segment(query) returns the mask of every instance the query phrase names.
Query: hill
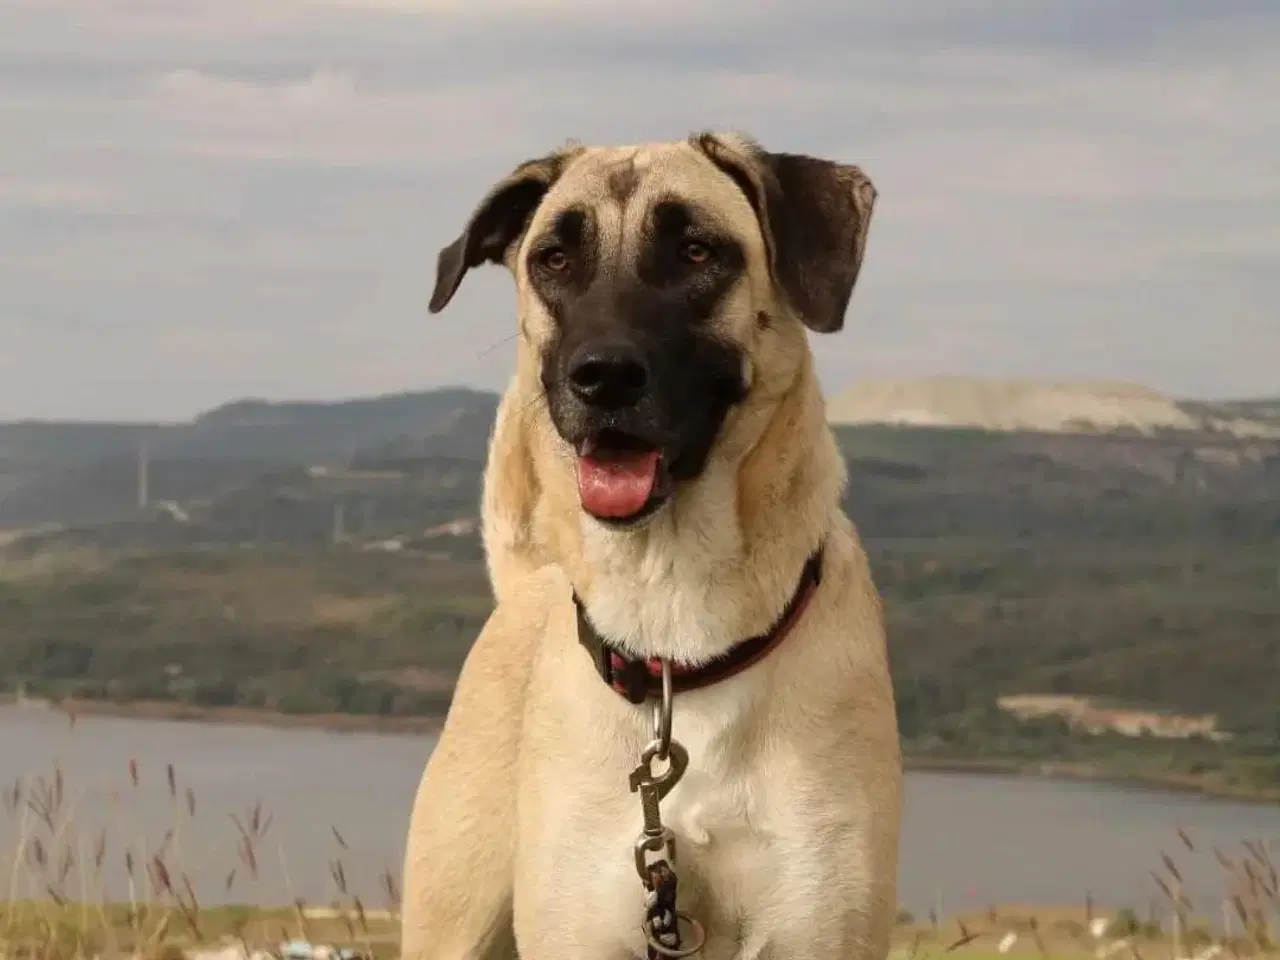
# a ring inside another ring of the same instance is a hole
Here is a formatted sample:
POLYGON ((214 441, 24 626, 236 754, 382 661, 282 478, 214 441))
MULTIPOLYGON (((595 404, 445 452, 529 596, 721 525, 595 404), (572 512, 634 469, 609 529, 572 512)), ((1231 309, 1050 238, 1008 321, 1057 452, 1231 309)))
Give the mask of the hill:
POLYGON ((830 398, 828 405, 829 420, 841 424, 874 423, 945 427, 965 427, 1003 431, 1070 432, 1127 430, 1148 433, 1171 430, 1228 432, 1238 436, 1280 437, 1275 407, 1269 402, 1179 403, 1144 387, 1124 383, 1091 381, 1052 382, 1025 380, 1000 380, 952 376, 907 380, 866 380, 830 398))
POLYGON ((94 523, 137 515, 141 459, 145 457, 149 501, 202 501, 255 483, 266 474, 325 463, 346 463, 361 455, 374 458, 424 455, 482 460, 498 397, 491 393, 460 388, 345 401, 280 403, 246 400, 216 408, 185 424, 0 423, 0 527, 94 523))
MULTIPOLYGON (((262 478, 323 464, 360 469, 437 458, 466 462, 482 461, 497 402, 496 394, 459 388, 332 402, 236 401, 179 424, 69 423, 0 423, 0 528, 93 523, 137 517, 141 468, 144 458, 148 502, 175 501, 187 509, 241 488, 262 487, 262 478)), ((867 381, 833 397, 828 404, 830 420, 837 425, 891 425, 1039 433, 1180 433, 1184 442, 1280 439, 1280 399, 1176 403, 1142 387, 1101 383, 1048 384, 1039 382, 936 378, 917 381, 867 381)))
MULTIPOLYGON (((870 538, 972 537, 1013 542, 1030 537, 1095 537, 1101 542, 1145 542, 1192 537, 1267 541, 1275 535, 1280 441, 1238 438, 1224 433, 1169 432, 1153 436, 1130 433, 1062 434, 862 425, 835 428, 852 476, 847 506, 870 538)), ((475 408, 456 415, 457 428, 405 434, 342 458, 301 466, 282 453, 279 460, 171 459, 152 461, 150 507, 141 512, 133 501, 137 464, 127 459, 107 459, 86 468, 57 472, 6 497, 10 511, 26 506, 27 495, 63 521, 27 540, 147 549, 251 543, 304 547, 351 539, 361 541, 411 537, 453 520, 475 518, 490 423, 475 408), (458 455, 425 452, 438 444, 458 455), (86 474, 101 485, 83 489, 86 474), (76 512, 112 518, 82 520, 76 512)))

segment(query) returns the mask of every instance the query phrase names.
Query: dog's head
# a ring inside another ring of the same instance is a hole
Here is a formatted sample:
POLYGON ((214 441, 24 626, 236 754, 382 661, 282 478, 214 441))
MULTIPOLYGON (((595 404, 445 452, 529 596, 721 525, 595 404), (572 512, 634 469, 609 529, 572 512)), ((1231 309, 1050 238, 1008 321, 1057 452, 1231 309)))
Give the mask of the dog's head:
POLYGON ((617 526, 634 525, 655 514, 681 485, 700 477, 724 432, 726 418, 762 384, 777 378, 804 338, 802 325, 823 334, 840 330, 860 267, 876 192, 860 168, 813 158, 767 152, 743 137, 701 133, 685 141, 620 148, 571 147, 519 166, 483 198, 459 238, 441 251, 430 310, 437 313, 449 303, 469 269, 486 262, 507 264, 517 280, 522 347, 535 351, 550 421, 575 458, 582 509, 599 520, 617 526))

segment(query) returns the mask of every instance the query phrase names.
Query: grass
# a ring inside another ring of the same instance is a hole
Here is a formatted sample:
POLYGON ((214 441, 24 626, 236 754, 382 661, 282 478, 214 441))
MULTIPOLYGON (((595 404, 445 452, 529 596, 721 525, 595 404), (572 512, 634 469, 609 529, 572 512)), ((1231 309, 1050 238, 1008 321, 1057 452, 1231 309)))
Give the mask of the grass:
POLYGON ((925 924, 901 914, 892 960, 920 960, 955 953, 967 960, 992 960, 996 957, 1031 957, 1064 960, 1089 957, 1095 960, 1163 960, 1280 957, 1280 874, 1269 843, 1245 840, 1234 855, 1212 850, 1222 871, 1222 899, 1212 903, 1196 904, 1184 890, 1184 878, 1176 854, 1197 852, 1197 843, 1185 830, 1177 829, 1173 854, 1163 851, 1151 877, 1160 897, 1143 917, 1134 909, 1097 910, 1087 895, 1079 908, 990 908, 980 914, 947 918, 930 917, 925 924))
MULTIPOLYGON (((3 814, 10 819, 14 841, 0 891, 0 960, 181 960, 198 948, 221 947, 247 958, 279 956, 283 943, 298 939, 350 949, 372 960, 397 957, 400 897, 395 871, 386 870, 372 895, 350 889, 344 860, 349 840, 332 828, 329 901, 309 904, 298 898, 288 905, 263 907, 257 889, 264 857, 270 856, 273 814, 258 804, 230 816, 236 863, 216 891, 197 891, 191 877, 210 852, 200 846, 211 834, 207 813, 171 763, 164 768, 162 780, 133 761, 121 773, 121 796, 112 809, 127 810, 134 791, 164 789, 171 818, 158 839, 148 839, 124 818, 88 837, 77 829, 77 813, 91 797, 86 791, 75 796, 61 767, 21 778, 3 793, 3 814), (122 889, 128 894, 112 899, 106 891, 122 889)), ((1087 895, 1079 907, 994 907, 974 914, 920 919, 904 913, 899 916, 890 960, 995 960, 999 958, 1054 960, 1159 960, 1280 957, 1280 877, 1269 845, 1248 841, 1232 854, 1214 850, 1223 873, 1222 899, 1195 905, 1184 892, 1179 856, 1197 851, 1195 839, 1180 830, 1151 875, 1162 900, 1147 911, 1095 909, 1087 895)))
POLYGON ((1186 912, 1180 921, 1167 914, 1162 918, 1140 919, 1133 909, 1096 910, 1087 905, 1082 907, 992 908, 979 914, 918 923, 910 919, 900 920, 890 960, 942 960, 953 954, 960 960, 1033 960, 1212 960, 1216 958, 1255 958, 1259 960, 1280 956, 1269 932, 1224 932, 1186 912))

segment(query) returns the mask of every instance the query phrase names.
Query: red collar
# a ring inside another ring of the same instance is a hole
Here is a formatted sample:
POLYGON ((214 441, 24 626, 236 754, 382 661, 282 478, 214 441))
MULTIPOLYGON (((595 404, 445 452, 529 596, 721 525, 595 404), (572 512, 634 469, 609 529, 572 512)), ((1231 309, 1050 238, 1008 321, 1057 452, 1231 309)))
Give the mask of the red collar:
MULTIPOLYGON (((759 661, 783 641, 799 621, 821 582, 823 549, 821 545, 806 562, 793 595, 772 628, 765 633, 742 641, 712 661, 697 667, 672 662, 671 667, 673 692, 681 692, 703 688, 738 674, 759 661)), ((633 704, 643 703, 647 698, 661 696, 661 659, 636 660, 621 652, 616 645, 600 635, 590 621, 583 603, 575 591, 579 641, 591 656, 594 666, 606 684, 633 704)))

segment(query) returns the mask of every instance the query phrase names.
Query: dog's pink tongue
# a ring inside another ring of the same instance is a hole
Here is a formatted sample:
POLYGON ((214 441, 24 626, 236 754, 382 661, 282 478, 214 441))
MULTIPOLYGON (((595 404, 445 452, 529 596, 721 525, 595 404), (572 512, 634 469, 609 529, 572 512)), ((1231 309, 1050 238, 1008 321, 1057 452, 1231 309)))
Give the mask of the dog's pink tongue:
POLYGON ((654 488, 659 457, 657 452, 630 454, 613 454, 607 461, 583 455, 578 458, 577 475, 581 503, 584 510, 596 517, 617 519, 629 517, 641 511, 646 504, 654 488))

